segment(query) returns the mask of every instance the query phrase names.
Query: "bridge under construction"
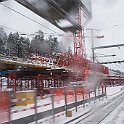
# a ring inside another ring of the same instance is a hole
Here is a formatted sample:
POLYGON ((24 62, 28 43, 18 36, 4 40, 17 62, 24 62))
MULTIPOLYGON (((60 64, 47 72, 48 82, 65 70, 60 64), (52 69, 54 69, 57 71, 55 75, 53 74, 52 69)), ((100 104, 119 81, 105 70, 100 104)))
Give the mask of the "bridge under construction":
MULTIPOLYGON (((53 61, 52 63, 47 61, 41 55, 40 60, 37 55, 36 58, 30 58, 30 60, 23 60, 20 58, 16 58, 18 59, 14 60, 11 58, 1 57, 0 60, 0 74, 1 78, 0 83, 0 89, 2 90, 7 88, 11 88, 15 91, 26 90, 37 88, 38 94, 39 95, 43 95, 45 90, 51 87, 61 87, 69 85, 70 82, 82 81, 83 82, 88 81, 89 77, 93 76, 95 71, 95 75, 100 78, 99 84, 100 83, 110 84, 114 85, 119 84, 123 84, 124 80, 124 75, 117 75, 115 76, 109 75, 109 70, 106 66, 96 63, 94 63, 84 57, 84 50, 82 41, 83 33, 82 18, 82 14, 83 12, 87 20, 91 18, 91 4, 90 0, 63 0, 65 1, 59 0, 45 0, 41 1, 37 0, 34 1, 30 0, 14 0, 16 1, 25 7, 54 25, 55 26, 62 30, 66 32, 69 31, 72 33, 74 42, 74 54, 68 53, 59 53, 61 54, 55 56, 53 61), (62 26, 63 21, 69 24, 67 25, 69 26, 62 26), (6 81, 4 81, 4 77, 6 77, 6 81), (68 5, 69 2, 69 7, 68 5)), ((49 58, 46 59, 49 60, 49 58)))

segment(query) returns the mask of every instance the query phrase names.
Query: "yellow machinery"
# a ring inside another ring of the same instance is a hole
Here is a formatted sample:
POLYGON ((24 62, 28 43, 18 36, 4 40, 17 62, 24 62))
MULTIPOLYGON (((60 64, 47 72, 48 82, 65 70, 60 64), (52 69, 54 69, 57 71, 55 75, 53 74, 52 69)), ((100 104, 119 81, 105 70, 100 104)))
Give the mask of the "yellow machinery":
POLYGON ((18 102, 16 102, 16 106, 25 106, 29 104, 33 104, 34 102, 34 91, 32 90, 28 91, 22 91, 16 92, 16 99, 18 99, 18 102))

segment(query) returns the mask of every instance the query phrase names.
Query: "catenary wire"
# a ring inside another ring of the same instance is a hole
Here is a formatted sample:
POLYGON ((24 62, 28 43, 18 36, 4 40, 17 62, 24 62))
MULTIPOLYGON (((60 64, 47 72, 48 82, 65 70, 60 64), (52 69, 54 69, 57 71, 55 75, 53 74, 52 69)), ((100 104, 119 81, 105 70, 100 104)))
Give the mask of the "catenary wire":
POLYGON ((11 8, 8 6, 4 4, 0 3, 1 5, 7 8, 16 13, 17 13, 22 16, 38 24, 43 27, 48 29, 57 34, 59 34, 57 32, 53 30, 46 26, 45 26, 37 21, 21 13, 16 10, 11 8))

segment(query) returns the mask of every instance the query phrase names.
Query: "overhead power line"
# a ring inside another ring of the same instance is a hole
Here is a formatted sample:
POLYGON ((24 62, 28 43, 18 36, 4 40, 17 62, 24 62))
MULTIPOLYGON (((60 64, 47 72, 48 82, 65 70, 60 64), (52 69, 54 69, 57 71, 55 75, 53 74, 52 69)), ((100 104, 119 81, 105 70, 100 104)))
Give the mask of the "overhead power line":
MULTIPOLYGON (((35 35, 35 32, 34 34, 30 33, 27 33, 21 32, 15 29, 11 28, 7 26, 1 25, 0 23, 0 27, 2 27, 13 31, 17 32, 21 35, 25 35, 30 36, 35 35)), ((69 34, 70 35, 62 34, 56 34, 57 36, 68 37, 73 37, 73 35, 69 34)), ((43 31, 44 35, 47 35, 50 36, 48 35, 55 36, 55 33, 50 33, 44 32, 43 31)))
POLYGON ((1 27, 14 31, 15 31, 19 33, 24 33, 22 32, 21 32, 12 28, 5 26, 0 24, 0 28, 1 27))
MULTIPOLYGON (((25 33, 17 30, 9 27, 7 26, 1 25, 0 23, 0 27, 8 29, 12 31, 18 32, 20 35, 24 35, 31 36, 35 35, 35 33, 25 33)), ((70 35, 63 34, 55 35, 55 33, 49 33, 43 32, 44 36, 45 35, 51 36, 49 35, 53 36, 57 36, 68 37, 73 37, 73 35, 69 34, 70 35)))
POLYGON ((95 56, 98 57, 113 57, 117 55, 103 55, 101 56, 95 56))
POLYGON ((124 46, 124 44, 116 44, 118 45, 114 45, 102 46, 91 48, 95 50, 98 49, 102 49, 115 47, 120 47, 124 46))
POLYGON ((101 62, 97 64, 107 64, 120 63, 124 63, 124 60, 120 61, 116 61, 106 62, 101 62))
POLYGON ((53 30, 46 26, 45 26, 37 21, 21 13, 16 10, 11 8, 8 6, 4 4, 0 3, 1 5, 16 13, 17 13, 22 16, 40 25, 41 26, 50 30, 53 32, 59 34, 57 32, 53 30))

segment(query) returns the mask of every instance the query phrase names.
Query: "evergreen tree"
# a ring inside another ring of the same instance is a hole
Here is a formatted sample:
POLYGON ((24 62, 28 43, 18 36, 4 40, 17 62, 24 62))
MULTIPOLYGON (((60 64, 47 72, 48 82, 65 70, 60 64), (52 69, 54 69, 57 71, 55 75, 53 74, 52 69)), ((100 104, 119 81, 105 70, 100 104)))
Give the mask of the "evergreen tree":
POLYGON ((5 50, 3 41, 1 37, 0 38, 0 56, 4 55, 4 51, 5 53, 4 49, 5 50))
POLYGON ((66 52, 71 53, 72 53, 72 50, 70 46, 68 47, 68 51, 66 52))
POLYGON ((6 54, 5 48, 7 36, 4 30, 2 29, 4 28, 0 28, 0 55, 3 56, 6 54))
POLYGON ((42 49, 44 41, 44 37, 43 32, 39 30, 37 33, 37 35, 35 35, 35 36, 31 41, 31 46, 30 44, 31 47, 30 48, 32 53, 38 54, 42 55, 43 54, 42 49))
POLYGON ((34 35, 36 36, 31 40, 31 52, 42 56, 51 57, 57 53, 58 51, 59 53, 59 41, 58 43, 57 38, 51 36, 50 35, 48 39, 44 40, 44 36, 42 31, 38 31, 37 34, 38 35, 34 35))
POLYGON ((19 57, 20 46, 18 45, 20 45, 19 38, 19 34, 17 33, 14 34, 10 33, 8 37, 7 45, 8 53, 7 53, 9 56, 16 57, 18 56, 19 57))
POLYGON ((0 54, 4 54, 11 57, 28 58, 32 55, 30 54, 33 53, 39 55, 48 57, 52 57, 55 56, 56 53, 61 52, 63 51, 61 50, 65 50, 64 45, 61 45, 62 42, 59 43, 57 38, 55 37, 49 36, 48 39, 44 39, 44 34, 40 29, 37 33, 36 31, 36 35, 32 38, 31 43, 29 39, 29 38, 22 37, 22 36, 20 37, 18 33, 19 32, 14 33, 10 33, 7 38, 7 36, 6 34, 1 28, 0 33, 0 54), (59 47, 61 46, 62 48, 59 47))
POLYGON ((20 40, 19 44, 20 43, 19 47, 20 53, 19 51, 20 55, 19 53, 20 56, 18 57, 23 58, 29 58, 30 56, 30 42, 29 38, 20 37, 19 42, 20 40))
POLYGON ((62 41, 60 41, 59 45, 58 43, 59 47, 58 45, 59 48, 59 51, 62 52, 66 52, 66 48, 62 41))
POLYGON ((51 49, 49 52, 50 56, 54 56, 56 53, 60 52, 59 49, 59 43, 56 37, 52 38, 51 34, 48 39, 49 43, 49 45, 51 49))
POLYGON ((30 56, 30 42, 28 38, 25 38, 21 36, 21 38, 18 33, 13 33, 15 34, 10 33, 8 37, 7 44, 7 55, 9 56, 21 58, 29 58, 30 56))

